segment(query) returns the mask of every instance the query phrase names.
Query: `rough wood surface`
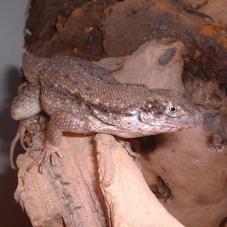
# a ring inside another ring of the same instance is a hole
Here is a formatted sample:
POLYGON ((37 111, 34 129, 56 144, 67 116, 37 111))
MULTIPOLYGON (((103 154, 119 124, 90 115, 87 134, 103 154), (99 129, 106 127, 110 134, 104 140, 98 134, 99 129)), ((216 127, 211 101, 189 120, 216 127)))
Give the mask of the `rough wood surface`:
POLYGON ((169 47, 174 46, 176 49, 175 57, 161 70, 157 63, 158 59, 162 52, 169 48, 165 44, 155 41, 146 44, 130 56, 120 58, 124 65, 123 67, 119 67, 119 59, 113 58, 103 59, 101 63, 112 70, 117 78, 123 82, 137 83, 140 79, 152 88, 156 87, 171 88, 182 92, 191 97, 193 101, 199 105, 204 114, 206 130, 200 127, 194 128, 172 133, 163 134, 150 138, 145 138, 144 143, 141 143, 137 149, 142 154, 139 160, 142 167, 142 171, 149 186, 155 193, 166 208, 173 215, 187 227, 211 227, 218 226, 226 215, 227 203, 227 186, 226 182, 227 176, 226 166, 227 158, 226 140, 227 136, 227 98, 224 92, 220 90, 215 82, 211 81, 206 82, 197 78, 193 78, 182 83, 181 70, 183 66, 181 61, 184 48, 180 42, 169 44, 169 47))
MULTIPOLYGON (((152 39, 156 39, 169 38, 179 40, 185 44, 187 51, 187 59, 184 70, 188 74, 193 75, 194 78, 198 77, 208 79, 212 79, 216 78, 223 87, 226 87, 227 82, 226 78, 226 65, 227 50, 226 48, 227 34, 224 26, 215 21, 221 19, 214 16, 215 20, 210 19, 207 17, 198 13, 185 10, 190 3, 186 0, 143 0, 139 1, 135 0, 125 0, 117 3, 105 10, 106 15, 104 23, 104 40, 103 44, 107 56, 117 57, 130 54, 143 44, 152 39)), ((224 7, 225 3, 219 0, 218 4, 224 7)), ((204 7, 204 13, 211 13, 208 8, 206 12, 204 7)), ((216 0, 210 7, 217 5, 216 0)), ((216 12, 212 11, 211 16, 216 12)), ((223 11, 221 7, 218 11, 223 11)))
POLYGON ((98 169, 101 188, 105 199, 109 218, 111 222, 109 226, 126 226, 135 227, 142 226, 140 227, 151 226, 170 226, 177 227, 183 226, 172 216, 168 213, 148 187, 143 177, 141 172, 134 162, 133 163, 127 152, 122 144, 116 142, 116 140, 111 135, 96 135, 96 143, 98 162, 98 169))
POLYGON ((15 196, 16 198, 24 208, 34 226, 105 226, 105 218, 102 207, 103 201, 97 179, 97 170, 94 152, 94 148, 92 145, 92 138, 89 137, 79 138, 68 137, 63 139, 60 149, 65 157, 61 160, 58 160, 58 166, 56 167, 45 168, 44 173, 41 175, 35 167, 28 172, 26 172, 26 168, 32 161, 28 153, 21 155, 18 159, 19 172, 18 175, 18 187, 15 196))

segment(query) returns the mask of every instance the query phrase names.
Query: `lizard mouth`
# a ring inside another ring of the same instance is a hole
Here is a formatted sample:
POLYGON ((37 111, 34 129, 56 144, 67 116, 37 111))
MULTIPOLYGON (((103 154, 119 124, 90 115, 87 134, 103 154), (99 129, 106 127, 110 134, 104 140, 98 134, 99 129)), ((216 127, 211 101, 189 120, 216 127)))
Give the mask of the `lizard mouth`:
POLYGON ((177 131, 182 129, 186 129, 198 126, 203 124, 203 115, 200 113, 199 113, 193 118, 195 119, 190 119, 186 118, 183 120, 179 122, 163 124, 162 126, 167 130, 162 130, 168 132, 170 132, 177 131))

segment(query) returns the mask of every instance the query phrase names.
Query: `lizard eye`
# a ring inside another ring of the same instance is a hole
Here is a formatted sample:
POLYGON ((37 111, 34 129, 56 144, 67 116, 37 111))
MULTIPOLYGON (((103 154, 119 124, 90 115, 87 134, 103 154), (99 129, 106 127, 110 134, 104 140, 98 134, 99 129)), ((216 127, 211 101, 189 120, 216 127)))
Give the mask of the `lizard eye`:
POLYGON ((179 107, 172 104, 170 104, 167 106, 166 113, 167 115, 171 117, 179 117, 177 116, 181 115, 181 112, 179 107))
POLYGON ((169 106, 169 111, 173 113, 176 113, 178 109, 176 108, 178 107, 173 106, 169 106))

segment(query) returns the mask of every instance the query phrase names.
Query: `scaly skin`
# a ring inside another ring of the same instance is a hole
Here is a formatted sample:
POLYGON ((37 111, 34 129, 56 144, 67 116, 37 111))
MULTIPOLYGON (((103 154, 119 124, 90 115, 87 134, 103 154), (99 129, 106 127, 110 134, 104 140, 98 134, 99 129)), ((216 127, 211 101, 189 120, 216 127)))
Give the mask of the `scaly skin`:
POLYGON ((24 90, 20 92, 13 102, 11 111, 13 120, 22 120, 33 116, 43 110, 49 115, 51 119, 48 125, 47 136, 44 148, 44 155, 43 160, 46 161, 49 155, 57 151, 60 143, 63 131, 69 131, 77 133, 105 133, 114 135, 125 138, 130 138, 139 137, 173 131, 194 126, 201 123, 202 119, 201 114, 193 104, 176 92, 171 90, 157 89, 150 89, 144 85, 130 84, 124 84, 120 83, 112 76, 110 72, 88 61, 76 58, 64 56, 57 56, 50 58, 40 58, 30 54, 25 54, 23 58, 23 70, 28 81, 24 90))

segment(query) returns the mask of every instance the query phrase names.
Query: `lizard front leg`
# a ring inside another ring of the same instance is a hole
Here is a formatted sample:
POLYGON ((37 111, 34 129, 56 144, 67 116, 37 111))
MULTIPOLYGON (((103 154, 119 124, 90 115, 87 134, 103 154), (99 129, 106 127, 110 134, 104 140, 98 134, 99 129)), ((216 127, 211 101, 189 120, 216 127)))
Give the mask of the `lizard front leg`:
POLYGON ((28 171, 36 165, 38 164, 39 166, 39 172, 42 173, 43 171, 44 166, 48 160, 52 164, 50 165, 55 166, 54 158, 53 156, 55 153, 58 157, 62 158, 63 157, 59 151, 58 149, 61 142, 63 131, 85 133, 84 128, 84 123, 74 115, 72 114, 67 113, 63 112, 57 112, 53 114, 52 115, 47 127, 46 138, 43 150, 37 158, 29 165, 27 169, 28 171))

